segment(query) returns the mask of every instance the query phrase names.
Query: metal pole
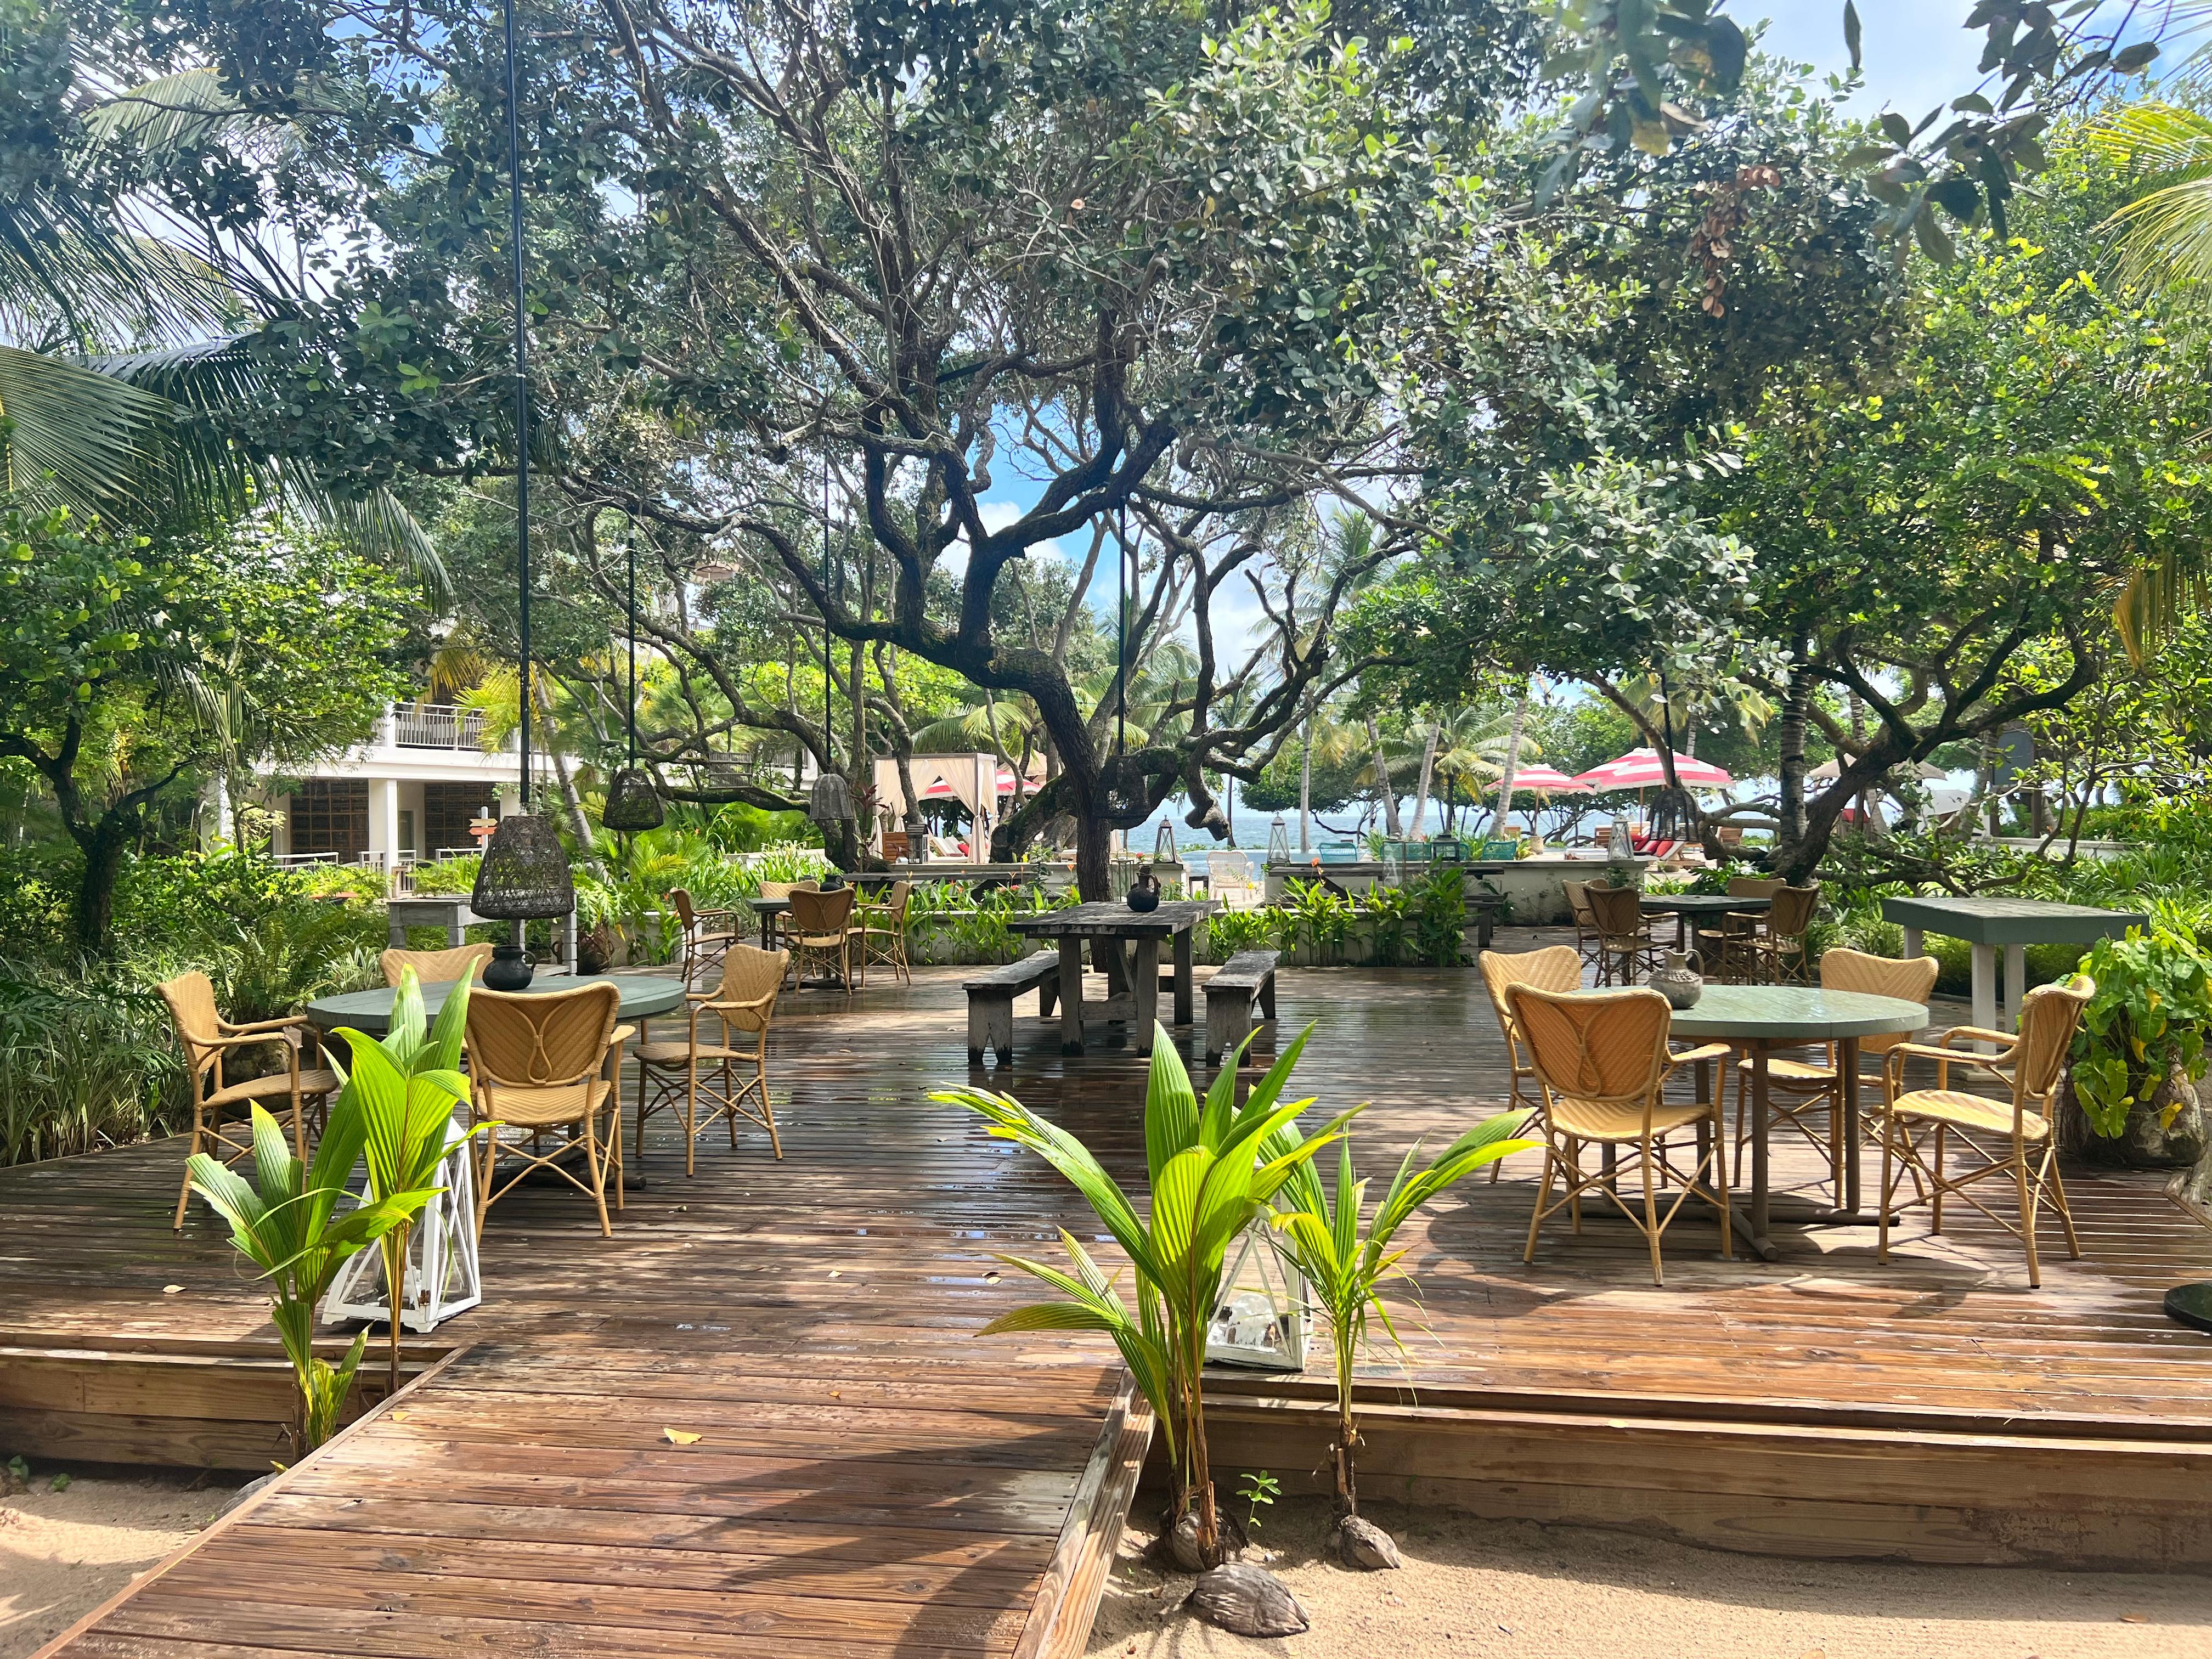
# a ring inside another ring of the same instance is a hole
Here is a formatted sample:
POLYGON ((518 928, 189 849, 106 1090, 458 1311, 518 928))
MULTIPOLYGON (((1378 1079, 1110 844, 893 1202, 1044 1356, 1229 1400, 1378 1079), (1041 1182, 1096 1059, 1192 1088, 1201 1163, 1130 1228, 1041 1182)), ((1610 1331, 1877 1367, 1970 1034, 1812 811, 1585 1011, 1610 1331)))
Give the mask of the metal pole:
POLYGON ((528 811, 532 777, 531 599, 529 465, 529 406, 524 252, 524 222, 519 112, 519 80, 514 0, 503 0, 507 101, 507 119, 511 167, 512 283, 514 313, 515 399, 516 408, 520 681, 520 791, 521 809, 528 811))

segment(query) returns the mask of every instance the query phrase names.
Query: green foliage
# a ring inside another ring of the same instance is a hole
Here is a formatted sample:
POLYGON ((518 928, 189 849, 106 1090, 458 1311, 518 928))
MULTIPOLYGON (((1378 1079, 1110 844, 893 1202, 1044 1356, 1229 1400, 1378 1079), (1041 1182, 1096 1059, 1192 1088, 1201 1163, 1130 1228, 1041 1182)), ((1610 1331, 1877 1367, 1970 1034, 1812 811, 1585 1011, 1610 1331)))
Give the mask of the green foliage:
POLYGON ((318 1306, 344 1264, 356 1252, 404 1225, 432 1196, 432 1189, 414 1188, 369 1200, 338 1215, 338 1203, 363 1146, 368 1127, 358 1101, 342 1095, 331 1109, 311 1162, 302 1164, 275 1119, 258 1103, 251 1108, 254 1178, 250 1182, 210 1153, 194 1153, 189 1161, 189 1182, 231 1226, 234 1246, 270 1281, 271 1318, 294 1368, 301 1400, 295 1447, 301 1456, 313 1450, 335 1431, 367 1344, 368 1332, 361 1332, 336 1366, 313 1352, 318 1306))
POLYGON ((111 969, 68 972, 38 963, 0 961, 0 1165, 73 1155, 170 1132, 189 1117, 182 1062, 170 1035, 168 1018, 157 996, 141 983, 111 969))
POLYGON ((1339 1430, 1336 1454, 1337 1500, 1343 1513, 1357 1512, 1352 1455, 1358 1438, 1352 1405, 1353 1368, 1369 1338, 1371 1320, 1378 1322, 1395 1343, 1403 1346, 1382 1295, 1382 1285, 1401 1274, 1402 1251, 1391 1249, 1395 1233, 1413 1211, 1474 1170, 1542 1142, 1520 1138, 1531 1114, 1504 1113, 1484 1121, 1454 1141, 1431 1164, 1415 1171, 1418 1145, 1408 1152, 1362 1236, 1361 1224, 1367 1182, 1355 1178, 1350 1138, 1341 1140, 1334 1200, 1310 1160, 1293 1168, 1272 1218, 1285 1253, 1306 1280, 1310 1295, 1328 1316, 1336 1377, 1339 1430))
POLYGON ((1340 958, 1357 908, 1351 899, 1331 891, 1322 882, 1289 878, 1280 908, 1296 928, 1303 929, 1313 963, 1324 966, 1340 958))
MULTIPOLYGON (((2205 1036, 2212 1019, 2212 963, 2192 939, 2166 929, 2130 929, 2124 940, 2102 939, 2092 946, 2081 968, 2097 985, 2076 1033, 2071 1060, 2075 1091, 2094 1130, 2113 1138, 2124 1133, 2131 1109, 2148 1102, 2170 1076, 2195 1081, 2205 1073, 2205 1036)), ((2163 1115, 2169 1124, 2181 1104, 2178 1099, 2163 1115)))
POLYGON ((1281 1104, 1279 1097, 1311 1030, 1291 1042, 1238 1109, 1235 1105, 1237 1066, 1225 1063, 1201 1104, 1170 1035, 1162 1029, 1152 1049, 1144 1118, 1150 1205, 1147 1218, 1076 1137, 1006 1096, 968 1088, 933 1094, 932 1099, 973 1110, 989 1125, 988 1133, 1033 1151, 1073 1184, 1133 1266, 1137 1306, 1133 1313, 1082 1243, 1064 1229, 1060 1236, 1073 1273, 1019 1256, 1001 1257, 1059 1291, 1063 1300, 1020 1309, 994 1320, 985 1332, 1094 1331, 1109 1334, 1155 1413, 1176 1475, 1176 1514, 1197 1513, 1198 1551, 1212 1565, 1222 1555, 1206 1446, 1200 1381, 1209 1323, 1220 1298, 1226 1250, 1298 1170, 1338 1134, 1349 1113, 1333 1119, 1310 1139, 1300 1135, 1296 1121, 1310 1100, 1281 1104))
POLYGON ((1467 912, 1463 871, 1455 866, 1434 870, 1417 884, 1410 884, 1413 944, 1418 955, 1436 967, 1456 966, 1462 960, 1467 912))
POLYGON ((1249 1472, 1241 1477, 1242 1482, 1237 1488, 1237 1495, 1246 1501, 1249 1509, 1243 1525, 1248 1534, 1256 1533, 1262 1526, 1257 1516, 1260 1508, 1273 1504, 1281 1490, 1280 1481, 1269 1472, 1262 1470, 1255 1473, 1249 1472))

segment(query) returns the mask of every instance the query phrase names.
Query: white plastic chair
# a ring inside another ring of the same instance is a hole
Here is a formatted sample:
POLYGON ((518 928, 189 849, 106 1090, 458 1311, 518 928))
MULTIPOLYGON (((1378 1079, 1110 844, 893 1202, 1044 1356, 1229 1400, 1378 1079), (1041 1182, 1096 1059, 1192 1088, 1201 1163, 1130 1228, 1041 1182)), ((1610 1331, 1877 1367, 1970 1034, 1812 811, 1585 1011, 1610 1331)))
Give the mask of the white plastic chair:
POLYGON ((1207 854, 1208 893, 1226 909, 1259 908, 1264 898, 1264 887, 1254 878, 1251 863, 1247 854, 1240 851, 1216 851, 1207 854))

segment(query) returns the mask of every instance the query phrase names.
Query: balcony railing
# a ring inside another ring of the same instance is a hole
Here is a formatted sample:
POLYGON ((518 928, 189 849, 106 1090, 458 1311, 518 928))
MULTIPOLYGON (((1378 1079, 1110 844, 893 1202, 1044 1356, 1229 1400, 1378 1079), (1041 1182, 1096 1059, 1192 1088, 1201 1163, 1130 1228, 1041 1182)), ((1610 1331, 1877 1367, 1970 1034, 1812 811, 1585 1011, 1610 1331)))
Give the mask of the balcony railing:
POLYGON ((395 746, 416 749, 481 750, 484 717, 481 711, 401 704, 394 706, 391 713, 392 740, 395 746))

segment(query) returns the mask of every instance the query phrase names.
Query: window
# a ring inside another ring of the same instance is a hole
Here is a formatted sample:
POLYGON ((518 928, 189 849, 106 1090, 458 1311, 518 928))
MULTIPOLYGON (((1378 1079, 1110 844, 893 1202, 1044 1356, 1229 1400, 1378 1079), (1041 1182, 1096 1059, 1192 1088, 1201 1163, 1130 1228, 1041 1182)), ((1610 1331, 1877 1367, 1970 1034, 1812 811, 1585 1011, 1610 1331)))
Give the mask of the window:
POLYGON ((416 834, 416 814, 412 810, 402 809, 398 813, 398 851, 403 858, 412 860, 419 857, 419 849, 416 834))
POLYGON ((342 863, 359 860, 368 849, 368 782, 364 780, 313 780, 289 797, 290 851, 295 854, 334 853, 342 863))
POLYGON ((473 850, 477 844, 469 831, 471 820, 481 815, 496 816, 491 787, 486 784, 426 782, 423 786, 423 837, 422 857, 433 860, 441 854, 454 849, 473 850))

